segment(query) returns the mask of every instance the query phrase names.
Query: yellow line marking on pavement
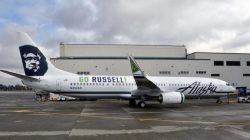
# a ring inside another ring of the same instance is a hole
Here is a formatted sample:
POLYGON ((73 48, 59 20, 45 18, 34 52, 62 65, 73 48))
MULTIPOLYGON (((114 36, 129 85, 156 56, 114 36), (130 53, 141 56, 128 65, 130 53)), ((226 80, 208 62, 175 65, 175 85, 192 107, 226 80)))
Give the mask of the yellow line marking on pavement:
POLYGON ((74 114, 70 113, 72 114, 60 113, 49 113, 43 112, 45 113, 39 113, 29 114, 31 115, 35 115, 40 116, 38 115, 45 116, 49 116, 56 115, 69 116, 78 116, 81 114, 74 114))
POLYGON ((227 131, 228 131, 235 134, 240 136, 243 137, 250 139, 250 133, 248 132, 236 129, 234 129, 230 128, 232 129, 227 129, 227 131))
POLYGON ((131 114, 157 114, 162 113, 164 112, 128 112, 131 114))
POLYGON ((91 115, 87 115, 85 116, 81 116, 84 117, 99 118, 108 119, 112 119, 125 120, 133 120, 136 118, 128 117, 115 117, 105 116, 91 115))
POLYGON ((79 115, 83 116, 90 115, 123 115, 128 113, 99 113, 89 112, 91 113, 87 112, 83 112, 79 115))
POLYGON ((70 137, 75 136, 89 136, 106 135, 110 135, 127 134, 136 134, 153 133, 167 133, 179 131, 189 130, 201 128, 199 127, 185 127, 167 126, 156 126, 149 129, 133 129, 125 130, 127 129, 116 130, 112 130, 94 129, 73 129, 71 133, 70 132, 70 137))
POLYGON ((14 121, 17 123, 21 123, 25 121, 22 120, 21 120, 14 121))
POLYGON ((188 123, 199 124, 212 125, 219 124, 215 122, 198 121, 193 121, 179 120, 169 120, 158 118, 149 118, 147 119, 139 119, 137 120, 144 121, 159 121, 164 122, 179 123, 188 123))
POLYGON ((250 122, 225 122, 227 123, 222 123, 218 126, 225 126, 238 125, 250 125, 250 122))
POLYGON ((154 127, 147 129, 128 129, 130 130, 123 129, 119 130, 115 129, 111 130, 97 129, 75 129, 63 131, 22 131, 18 132, 8 131, 0 131, 0 137, 13 136, 50 136, 65 135, 69 135, 70 137, 75 136, 88 136, 107 135, 128 134, 153 133, 165 133, 179 131, 196 129, 200 128, 198 127, 185 127, 167 126, 154 126, 154 127))
POLYGON ((15 112, 21 113, 34 112, 31 110, 27 110, 23 109, 25 110, 16 110, 12 112, 15 112))
POLYGON ((0 130, 0 137, 3 136, 48 136, 63 135, 69 135, 70 131, 33 131, 17 132, 10 132, 6 131, 2 132, 0 130))
POLYGON ((116 117, 110 116, 94 115, 83 115, 85 116, 80 115, 83 117, 99 118, 106 119, 111 119, 126 120, 134 120, 136 119, 140 121, 159 121, 164 122, 179 123, 185 123, 200 124, 209 125, 213 125, 217 124, 216 122, 212 122, 200 121, 193 121, 177 120, 168 120, 160 118, 150 118, 144 119, 129 117, 116 117))

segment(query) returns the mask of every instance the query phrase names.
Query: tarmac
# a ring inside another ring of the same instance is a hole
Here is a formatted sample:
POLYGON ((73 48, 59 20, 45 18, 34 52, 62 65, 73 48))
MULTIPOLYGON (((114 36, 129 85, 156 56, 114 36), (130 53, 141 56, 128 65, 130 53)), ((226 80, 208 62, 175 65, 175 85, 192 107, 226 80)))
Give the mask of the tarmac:
POLYGON ((215 104, 216 100, 188 100, 182 105, 170 105, 150 104, 145 108, 129 107, 128 101, 112 100, 82 101, 50 101, 42 102, 35 100, 33 93, 15 92, 0 92, 0 139, 3 140, 15 139, 22 140, 34 139, 39 140, 53 139, 58 140, 78 140, 82 139, 86 140, 90 139, 93 140, 97 139, 132 140, 138 139, 151 140, 159 139, 182 140, 209 140, 213 139, 226 140, 250 140, 250 104, 240 104, 233 100, 229 104, 225 103, 219 104, 215 104))

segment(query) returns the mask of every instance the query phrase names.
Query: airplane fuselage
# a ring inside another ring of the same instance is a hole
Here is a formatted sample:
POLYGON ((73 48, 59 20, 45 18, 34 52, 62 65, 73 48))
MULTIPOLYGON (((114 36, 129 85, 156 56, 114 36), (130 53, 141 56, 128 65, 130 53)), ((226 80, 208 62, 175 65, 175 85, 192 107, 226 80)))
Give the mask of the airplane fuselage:
MULTIPOLYGON (((41 77, 35 77, 41 80, 38 82, 23 81, 26 85, 49 92, 56 93, 69 96, 81 98, 93 97, 112 98, 133 98, 133 91, 137 90, 137 86, 135 81, 132 76, 99 76, 97 75, 93 76, 87 75, 81 76, 73 74, 65 77, 63 76, 55 76, 51 77, 47 76, 41 77)), ((189 77, 161 77, 147 76, 147 78, 156 84, 161 90, 161 92, 165 92, 174 91, 182 93, 187 97, 209 97, 214 98, 218 97, 225 96, 230 92, 235 90, 225 82, 221 80, 211 78, 189 77)))

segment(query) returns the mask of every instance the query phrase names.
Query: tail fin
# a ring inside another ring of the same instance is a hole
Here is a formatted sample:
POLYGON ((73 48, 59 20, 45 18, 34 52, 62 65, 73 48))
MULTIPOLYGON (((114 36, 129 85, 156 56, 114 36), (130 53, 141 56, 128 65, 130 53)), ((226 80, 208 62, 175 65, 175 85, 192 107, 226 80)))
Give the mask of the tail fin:
POLYGON ((24 70, 26 76, 40 76, 57 74, 60 70, 54 67, 50 62, 36 46, 35 44, 30 37, 26 33, 22 32, 18 32, 21 43, 20 47, 19 48, 22 61, 24 70))

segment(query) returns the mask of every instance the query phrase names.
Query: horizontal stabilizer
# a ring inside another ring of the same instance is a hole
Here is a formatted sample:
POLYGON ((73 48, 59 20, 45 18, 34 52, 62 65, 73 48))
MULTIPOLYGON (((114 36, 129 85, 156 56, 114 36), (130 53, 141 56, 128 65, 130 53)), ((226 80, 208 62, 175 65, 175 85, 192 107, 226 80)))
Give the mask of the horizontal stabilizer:
POLYGON ((18 78, 23 80, 34 81, 38 81, 40 80, 32 77, 31 77, 16 73, 4 70, 0 70, 1 71, 10 75, 18 78))

